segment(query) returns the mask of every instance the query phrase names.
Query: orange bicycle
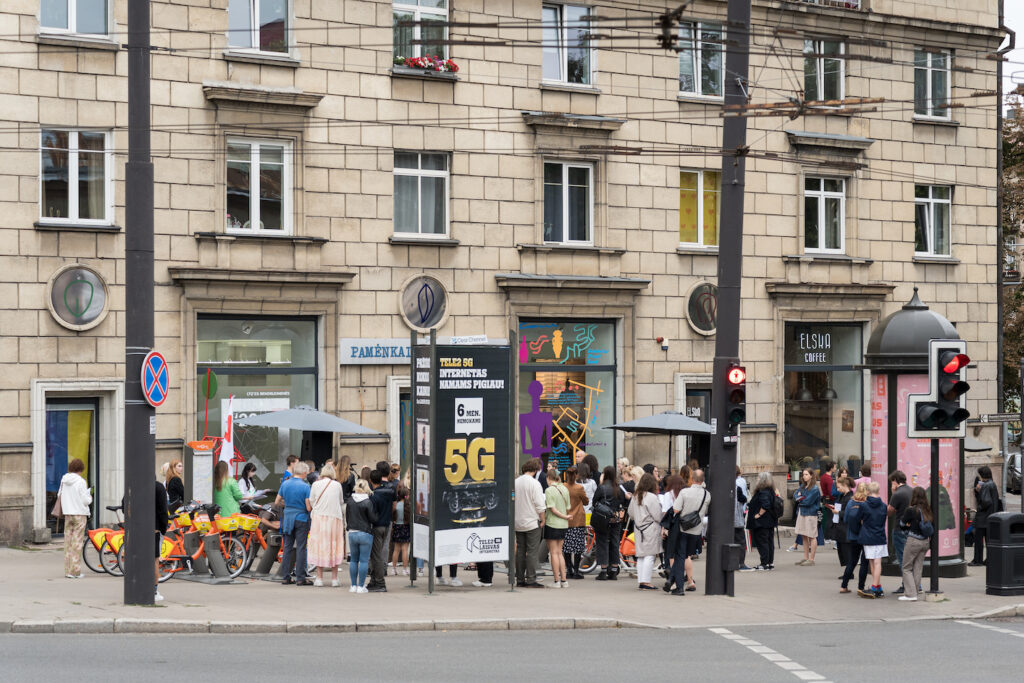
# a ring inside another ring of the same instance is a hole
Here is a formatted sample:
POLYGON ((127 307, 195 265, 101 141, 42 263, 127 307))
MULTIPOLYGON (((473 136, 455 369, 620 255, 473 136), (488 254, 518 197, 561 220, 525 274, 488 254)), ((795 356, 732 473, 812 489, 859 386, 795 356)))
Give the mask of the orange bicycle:
POLYGON ((117 551, 121 547, 124 536, 124 524, 120 517, 121 506, 106 506, 106 509, 117 514, 118 520, 115 527, 101 527, 93 529, 87 529, 87 542, 83 544, 82 557, 87 567, 95 573, 107 573, 114 576, 121 576, 122 572, 117 560, 117 551))

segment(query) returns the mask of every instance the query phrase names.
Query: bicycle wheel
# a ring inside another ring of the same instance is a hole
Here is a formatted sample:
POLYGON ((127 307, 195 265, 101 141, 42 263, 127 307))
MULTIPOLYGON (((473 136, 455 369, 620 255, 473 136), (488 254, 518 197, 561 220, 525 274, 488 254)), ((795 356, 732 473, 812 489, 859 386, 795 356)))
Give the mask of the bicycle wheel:
POLYGON ((123 553, 124 543, 122 543, 117 553, 110 546, 108 536, 104 541, 99 552, 100 562, 104 570, 110 575, 119 577, 123 576, 123 567, 119 558, 119 554, 123 553))
POLYGON ((240 575, 244 570, 246 565, 247 553, 243 544, 237 538, 229 537, 224 540, 224 550, 225 554, 224 559, 231 579, 240 575))
POLYGON ((597 566, 595 554, 595 535, 592 527, 586 526, 586 533, 585 549, 581 557, 579 571, 584 574, 590 574, 597 566))
POLYGON ((87 535, 82 550, 82 558, 86 566, 92 571, 98 573, 106 573, 101 562, 100 552, 87 535))
POLYGON ((170 579, 179 571, 181 571, 181 560, 177 559, 161 559, 159 567, 159 573, 158 582, 163 583, 170 579))

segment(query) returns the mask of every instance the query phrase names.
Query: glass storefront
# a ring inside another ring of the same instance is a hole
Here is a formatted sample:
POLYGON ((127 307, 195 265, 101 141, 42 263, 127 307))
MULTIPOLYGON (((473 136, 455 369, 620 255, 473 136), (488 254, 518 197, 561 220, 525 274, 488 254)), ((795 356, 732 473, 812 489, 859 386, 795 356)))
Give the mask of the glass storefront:
MULTIPOLYGON (((302 405, 317 406, 317 332, 315 319, 295 317, 281 318, 199 316, 197 327, 197 434, 215 436, 224 435, 229 399, 234 420, 302 405), (207 416, 204 386, 208 370, 216 374, 216 393, 209 399, 207 416)), ((258 488, 277 489, 287 456, 300 453, 302 432, 272 428, 235 426, 234 445, 239 461, 233 471, 241 471, 240 462, 253 462, 257 467, 255 477, 258 488)))
POLYGON ((827 457, 856 473, 864 459, 863 438, 863 372, 855 367, 862 362, 862 326, 858 324, 823 324, 787 323, 785 339, 785 458, 790 470, 797 471, 808 466, 817 469, 822 458, 827 457))
POLYGON ((602 467, 613 464, 615 456, 614 431, 602 428, 615 422, 615 380, 616 374, 615 325, 612 321, 521 321, 519 348, 519 411, 521 462, 531 457, 540 458, 544 464, 555 458, 563 470, 573 462, 576 451, 582 450, 597 457, 602 467))

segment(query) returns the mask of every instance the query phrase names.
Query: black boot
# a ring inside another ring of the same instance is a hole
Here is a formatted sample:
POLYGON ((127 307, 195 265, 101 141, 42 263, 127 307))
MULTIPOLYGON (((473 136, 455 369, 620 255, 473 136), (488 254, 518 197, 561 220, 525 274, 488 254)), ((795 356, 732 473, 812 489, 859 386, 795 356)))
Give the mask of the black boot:
POLYGON ((613 565, 615 566, 610 566, 608 572, 608 576, 609 580, 617 580, 620 569, 619 565, 613 565))
POLYGON ((568 568, 568 578, 573 579, 582 579, 583 577, 579 570, 581 559, 581 554, 575 553, 571 555, 571 561, 567 564, 568 568))
POLYGON ((610 580, 609 573, 607 569, 602 569, 598 576, 596 578, 597 581, 605 581, 610 580))

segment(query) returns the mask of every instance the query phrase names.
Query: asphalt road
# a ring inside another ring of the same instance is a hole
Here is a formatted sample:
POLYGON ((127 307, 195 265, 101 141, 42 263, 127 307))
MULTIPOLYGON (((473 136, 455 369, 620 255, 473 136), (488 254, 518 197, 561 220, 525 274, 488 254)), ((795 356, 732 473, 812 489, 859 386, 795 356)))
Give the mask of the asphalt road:
POLYGON ((432 632, 365 634, 235 636, 55 635, 0 635, 0 653, 5 681, 62 680, 115 682, 144 680, 229 681, 335 680, 356 681, 612 681, 681 680, 758 682, 899 680, 916 681, 1019 681, 1024 671, 1024 619, 980 621, 851 622, 809 626, 768 626, 674 630, 633 629, 580 631, 432 632))

